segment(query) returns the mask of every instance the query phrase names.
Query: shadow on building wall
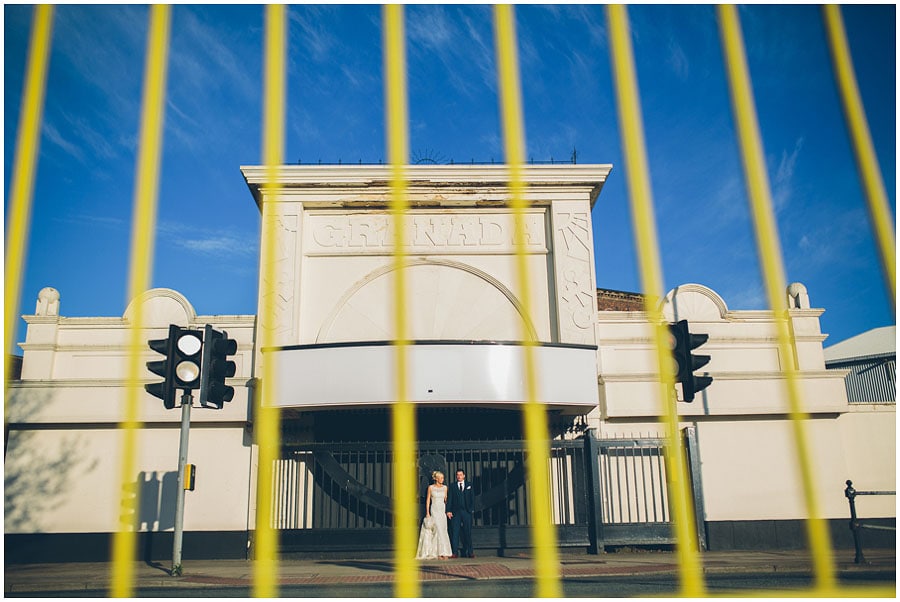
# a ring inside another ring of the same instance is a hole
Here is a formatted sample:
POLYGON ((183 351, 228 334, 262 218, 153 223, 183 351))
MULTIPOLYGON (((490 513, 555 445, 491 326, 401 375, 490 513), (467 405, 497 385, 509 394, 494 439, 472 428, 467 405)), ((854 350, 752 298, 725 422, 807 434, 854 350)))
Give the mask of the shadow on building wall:
POLYGON ((97 468, 98 460, 89 458, 85 453, 88 448, 84 435, 74 433, 67 433, 58 438, 42 436, 47 432, 27 427, 50 401, 50 394, 23 390, 14 390, 7 399, 7 418, 4 454, 4 524, 6 533, 34 533, 44 531, 54 512, 70 499, 78 479, 97 468))
POLYGON ((171 552, 172 534, 175 524, 175 509, 177 486, 177 471, 140 471, 135 481, 123 484, 123 492, 120 513, 120 523, 124 528, 140 532, 138 553, 141 559, 148 562, 155 559, 164 558, 171 552))

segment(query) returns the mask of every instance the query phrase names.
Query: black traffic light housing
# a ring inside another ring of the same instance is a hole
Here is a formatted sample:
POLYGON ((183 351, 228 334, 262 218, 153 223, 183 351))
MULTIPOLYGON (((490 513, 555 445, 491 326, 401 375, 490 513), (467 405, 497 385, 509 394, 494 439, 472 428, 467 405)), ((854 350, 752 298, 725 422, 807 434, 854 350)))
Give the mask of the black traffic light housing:
POLYGON ((163 355, 166 359, 147 362, 147 368, 153 373, 163 377, 163 381, 145 385, 145 390, 154 396, 163 400, 165 409, 173 409, 175 405, 174 372, 173 351, 178 326, 169 325, 169 336, 165 339, 148 340, 148 344, 151 349, 163 355))
POLYGON ((171 409, 175 407, 177 389, 189 390, 199 388, 201 371, 201 354, 203 347, 203 332, 180 327, 173 324, 169 326, 169 337, 165 339, 148 340, 148 344, 152 350, 164 355, 166 359, 147 362, 147 368, 153 373, 163 377, 164 381, 145 385, 145 389, 151 394, 163 400, 165 409, 171 409))
POLYGON ((228 338, 227 332, 218 332, 209 325, 205 326, 205 343, 203 349, 200 392, 199 396, 201 406, 222 409, 225 402, 231 401, 234 395, 234 388, 225 384, 225 379, 234 376, 236 372, 236 363, 227 358, 236 353, 237 345, 236 340, 228 338))
POLYGON ((179 389, 190 390, 199 388, 201 379, 201 358, 203 347, 203 331, 179 328, 176 337, 173 351, 175 359, 174 364, 175 387, 179 389))
POLYGON ((711 359, 709 355, 693 355, 692 351, 707 342, 709 335, 705 334, 697 334, 689 332, 689 324, 687 320, 682 320, 669 325, 672 341, 671 345, 673 356, 677 364, 676 381, 682 383, 683 401, 692 402, 696 393, 708 387, 713 381, 712 377, 704 376, 695 376, 694 371, 706 365, 711 359))

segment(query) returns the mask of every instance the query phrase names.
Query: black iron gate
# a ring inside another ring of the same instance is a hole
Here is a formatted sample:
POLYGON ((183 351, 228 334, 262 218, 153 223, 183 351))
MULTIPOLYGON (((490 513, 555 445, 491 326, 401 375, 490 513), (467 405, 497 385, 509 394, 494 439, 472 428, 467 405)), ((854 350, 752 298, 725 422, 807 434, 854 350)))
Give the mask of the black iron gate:
MULTIPOLYGON (((273 526, 281 531, 281 546, 283 553, 389 549, 392 545, 393 462, 390 443, 378 442, 346 443, 320 442, 286 446, 275 468, 273 526)), ((666 493, 665 455, 667 447, 661 438, 597 439, 588 431, 584 438, 551 442, 550 465, 552 517, 560 546, 577 546, 595 550, 603 546, 674 543, 666 493)), ((420 517, 424 514, 424 500, 432 471, 440 469, 451 483, 456 469, 464 469, 475 490, 474 546, 499 550, 530 546, 529 515, 524 441, 420 442, 418 449, 418 482, 420 517)), ((699 471, 692 469, 695 499, 700 504, 699 471)), ((692 428, 686 432, 687 449, 696 457, 692 428)))

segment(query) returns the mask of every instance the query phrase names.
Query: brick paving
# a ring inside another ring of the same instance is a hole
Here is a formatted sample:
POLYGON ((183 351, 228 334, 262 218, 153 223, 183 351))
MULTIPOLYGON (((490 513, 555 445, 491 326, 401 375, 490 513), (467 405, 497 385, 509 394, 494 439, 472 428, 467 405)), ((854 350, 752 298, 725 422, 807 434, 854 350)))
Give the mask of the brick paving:
MULTIPOLYGON (((4 592, 47 592, 73 590, 107 590, 111 580, 111 566, 107 563, 66 563, 68 564, 5 565, 4 592)), ((241 560, 185 560, 183 577, 169 577, 165 563, 134 562, 135 588, 166 587, 252 587, 254 582, 254 562, 241 560)), ((395 582, 394 563, 390 560, 345 559, 341 560, 306 559, 280 561, 278 584, 295 586, 381 583, 395 582)), ((677 555, 666 552, 617 552, 603 555, 567 554, 560 558, 559 572, 563 578, 678 573, 677 555)), ((532 559, 526 555, 512 557, 488 557, 424 562, 419 565, 420 582, 435 582, 455 580, 531 579, 535 573, 532 559)), ((704 573, 764 573, 785 572, 812 573, 811 559, 806 552, 773 551, 769 552, 705 552, 701 560, 704 573)), ((835 565, 838 572, 875 571, 896 575, 895 550, 866 550, 868 564, 854 565, 852 551, 835 551, 835 565)))

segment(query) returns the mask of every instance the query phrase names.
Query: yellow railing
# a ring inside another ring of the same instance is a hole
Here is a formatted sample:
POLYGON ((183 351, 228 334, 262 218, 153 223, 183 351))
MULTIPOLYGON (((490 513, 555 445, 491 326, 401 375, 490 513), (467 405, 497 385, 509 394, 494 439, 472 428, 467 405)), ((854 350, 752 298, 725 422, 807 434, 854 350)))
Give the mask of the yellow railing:
POLYGON ((806 509, 808 539, 813 556, 817 586, 830 589, 835 584, 834 571, 830 556, 830 544, 815 496, 813 468, 809 455, 804 423, 807 416, 802 409, 788 310, 785 298, 786 281, 763 152, 736 6, 719 6, 719 20, 731 95, 736 121, 758 251, 770 308, 774 311, 779 353, 779 357, 783 358, 785 381, 806 509))
POLYGON ((5 392, 10 373, 9 359, 15 336, 21 290, 22 276, 30 222, 33 190, 40 137, 47 71, 49 62, 53 14, 53 6, 42 5, 35 9, 17 134, 17 138, 9 196, 5 254, 5 277, 4 358, 5 392))
MULTIPOLYGON (((669 397, 673 377, 663 316, 652 300, 663 297, 663 281, 637 83, 626 6, 608 6, 607 13, 616 98, 641 281, 656 344, 660 379, 659 397, 666 430, 676 452, 669 455, 670 490, 677 541, 682 595, 696 597, 706 593, 685 467, 677 434, 678 417, 669 397)), ((774 314, 781 357, 794 358, 784 295, 785 277, 737 9, 732 5, 718 8, 720 31, 758 250, 770 307, 774 314)), ((49 53, 53 8, 41 5, 35 11, 10 190, 6 254, 5 349, 12 347, 18 310, 49 53)), ((137 297, 150 287, 163 120, 170 8, 154 5, 150 10, 129 277, 127 300, 137 297)), ((262 348, 275 344, 273 328, 276 272, 278 171, 283 162, 285 106, 286 6, 266 7, 262 162, 268 173, 260 195, 264 237, 260 260, 261 288, 257 342, 262 348)), ((895 245, 891 216, 853 72, 839 7, 825 6, 824 15, 835 70, 888 288, 895 299, 895 245)), ((523 213, 527 206, 522 170, 525 146, 513 6, 499 5, 494 13, 501 120, 510 204, 516 216, 516 272, 525 315, 530 315, 529 275, 525 259, 523 213)), ((539 367, 535 365, 532 333, 523 333, 528 400, 522 409, 528 456, 530 506, 534 511, 532 542, 535 552, 535 595, 542 597, 562 596, 557 546, 548 503, 547 420, 538 396, 539 367)), ((271 407, 274 368, 263 362, 260 393, 254 401, 257 484, 255 527, 254 596, 277 597, 277 532, 272 527, 272 467, 280 447, 279 413, 271 407)), ((415 517, 415 409, 408 396, 404 229, 395 226, 394 257, 395 374, 396 400, 392 407, 393 439, 397 468, 395 517, 415 517)), ((386 142, 391 172, 391 214, 399 220, 407 208, 405 169, 408 159, 408 123, 403 6, 390 5, 383 8, 386 142)), ((817 595, 884 594, 880 589, 839 589, 836 583, 829 538, 816 500, 815 477, 804 428, 804 413, 794 364, 787 362, 785 378, 807 516, 808 543, 813 556, 817 595)), ((129 482, 136 468, 139 386, 143 350, 140 303, 132 324, 128 393, 122 428, 121 483, 129 482)), ((395 528, 396 596, 419 597, 420 589, 415 551, 416 524, 411 520, 398 520, 395 528)), ((111 596, 128 597, 134 594, 135 532, 124 528, 114 535, 111 596)))
MULTIPOLYGON (((170 19, 169 6, 155 5, 150 10, 150 19, 145 66, 140 135, 135 184, 128 294, 127 299, 134 299, 149 289, 151 280, 162 142, 170 19)), ((144 320, 141 304, 136 304, 130 330, 130 352, 128 364, 128 381, 125 403, 125 416, 121 424, 123 436, 120 477, 123 491, 125 484, 131 482, 137 469, 137 441, 139 430, 139 404, 143 394, 141 383, 143 371, 141 351, 147 343, 142 339, 144 320)), ((118 597, 133 597, 133 564, 137 533, 121 524, 113 539, 113 574, 111 595, 118 597)), ((139 508, 139 488, 133 503, 139 508)))
MULTIPOLYGON (((260 256, 261 288, 259 313, 257 323, 257 338, 262 349, 275 344, 276 295, 277 268, 280 230, 277 226, 277 170, 283 161, 286 91, 286 7, 282 5, 271 5, 265 8, 264 109, 262 135, 262 162, 266 169, 266 181, 260 193, 261 220, 263 233, 260 256)), ((269 598, 277 595, 278 565, 277 561, 278 535, 272 524, 274 464, 280 452, 280 415, 271 402, 275 395, 275 371, 271 362, 262 362, 261 388, 254 401, 254 441, 258 450, 256 466, 256 507, 253 549, 255 554, 253 596, 269 598)))
POLYGON ((405 262, 405 230, 401 223, 408 206, 405 167, 408 162, 408 122, 404 20, 403 6, 392 4, 383 8, 383 57, 384 61, 387 152, 390 168, 390 211, 394 226, 393 256, 394 298, 393 309, 395 364, 394 378, 396 391, 392 411, 392 441, 395 477, 394 504, 395 592, 398 597, 420 597, 416 551, 416 431, 415 408, 408 395, 408 353, 407 300, 405 262))
MULTIPOLYGON (((528 502, 531 513, 532 544, 535 554, 536 595, 542 597, 560 597, 562 593, 560 582, 555 528, 551 516, 549 482, 549 440, 546 411, 538 396, 538 371, 535 360, 535 336, 523 321, 522 330, 526 400, 523 409, 524 431, 526 439, 526 470, 528 477, 528 502)), ((522 169, 525 162, 525 138, 513 8, 508 5, 498 5, 495 9, 495 43, 496 47, 505 161, 508 169, 510 202, 515 218, 515 264, 523 315, 531 317, 531 290, 525 245, 525 212, 528 206, 525 196, 525 185, 522 175, 522 169)))
POLYGON ((695 597, 703 594, 703 581, 697 550, 697 539, 681 438, 678 434, 678 420, 675 403, 670 398, 674 385, 674 376, 668 339, 668 330, 657 301, 663 297, 663 281, 650 185, 649 171, 644 146, 644 137, 637 82, 632 53, 626 7, 619 5, 612 5, 607 8, 611 53, 621 134, 625 160, 627 178, 645 307, 653 332, 661 385, 658 389, 658 403, 663 412, 665 429, 672 451, 666 455, 668 484, 676 535, 682 590, 685 595, 695 597))

